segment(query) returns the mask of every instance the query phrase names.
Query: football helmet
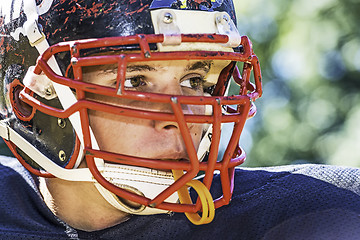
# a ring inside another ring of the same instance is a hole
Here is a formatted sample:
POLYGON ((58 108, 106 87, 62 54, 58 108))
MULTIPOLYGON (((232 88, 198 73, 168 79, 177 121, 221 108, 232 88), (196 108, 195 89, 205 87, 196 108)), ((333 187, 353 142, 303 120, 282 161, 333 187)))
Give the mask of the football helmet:
POLYGON ((44 177, 56 177, 71 181, 92 181, 107 201, 120 210, 134 214, 152 214, 170 212, 184 212, 194 224, 202 224, 210 222, 214 216, 214 209, 230 203, 233 187, 234 168, 244 162, 245 154, 238 144, 245 121, 257 112, 253 102, 262 95, 261 73, 258 59, 254 53, 249 38, 238 33, 232 0, 115 0, 92 1, 88 0, 13 0, 1 2, 0 21, 0 90, 0 134, 16 157, 31 173, 44 177), (174 122, 178 127, 186 147, 188 159, 179 160, 153 159, 101 150, 89 123, 89 111, 99 111, 134 118, 174 122), (212 61, 214 68, 206 75, 205 96, 189 96, 127 90, 125 86, 127 68, 130 63, 174 60, 193 61, 212 61), (83 68, 112 64, 117 66, 116 86, 109 87, 83 81, 83 68), (171 106, 171 111, 162 112, 122 106, 87 98, 88 93, 140 102, 165 103, 171 106), (194 144, 188 128, 189 123, 203 124, 205 129, 199 147, 194 144), (232 132, 223 156, 219 157, 222 124, 232 124, 232 132), (222 193, 210 193, 214 172, 220 173, 222 193), (202 105, 208 110, 203 114, 195 114, 184 111, 186 105, 202 105), (229 83, 231 78, 241 87, 238 94, 227 96, 229 83), (137 203, 136 207, 129 204, 127 200, 137 203), (87 167, 78 167, 85 160, 87 167), (195 179, 200 175, 204 176, 201 181, 195 179))

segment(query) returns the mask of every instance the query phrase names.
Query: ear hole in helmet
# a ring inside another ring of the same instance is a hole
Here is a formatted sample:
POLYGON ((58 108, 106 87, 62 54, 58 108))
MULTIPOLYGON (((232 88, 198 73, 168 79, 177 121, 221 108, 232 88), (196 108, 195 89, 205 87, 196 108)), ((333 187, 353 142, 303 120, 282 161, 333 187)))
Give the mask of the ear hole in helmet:
POLYGON ((10 83, 9 88, 9 95, 11 104, 13 108, 13 110, 15 114, 20 120, 25 121, 29 121, 33 118, 35 113, 35 109, 21 100, 20 97, 20 92, 24 89, 24 85, 20 83, 19 79, 15 79, 14 81, 10 83))

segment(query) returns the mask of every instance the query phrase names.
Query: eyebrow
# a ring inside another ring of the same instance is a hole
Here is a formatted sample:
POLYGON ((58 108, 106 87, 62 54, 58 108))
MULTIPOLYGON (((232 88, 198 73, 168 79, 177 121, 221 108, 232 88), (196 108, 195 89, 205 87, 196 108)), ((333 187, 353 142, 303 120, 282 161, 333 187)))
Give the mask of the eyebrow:
MULTIPOLYGON (((208 60, 206 61, 199 61, 189 64, 185 67, 185 71, 203 70, 207 74, 210 70, 211 66, 214 62, 212 60, 208 60)), ((126 71, 127 72, 140 72, 144 71, 153 72, 157 71, 162 66, 155 66, 155 67, 145 64, 141 64, 143 65, 131 65, 127 66, 126 71)), ((102 71, 105 71, 103 72, 117 73, 117 69, 115 65, 114 67, 108 67, 102 71)), ((95 68, 93 67, 88 67, 87 71, 91 71, 90 69, 95 68)))
POLYGON ((208 60, 210 61, 198 61, 194 63, 187 65, 186 70, 186 71, 203 70, 207 73, 208 73, 210 69, 213 62, 213 61, 208 60))
POLYGON ((127 67, 126 71, 128 72, 145 71, 155 71, 157 70, 156 67, 153 67, 145 64, 143 65, 133 65, 127 66, 127 67))
MULTIPOLYGON (((203 70, 207 73, 210 69, 213 62, 214 61, 197 61, 197 62, 189 64, 186 66, 185 71, 203 70)), ((159 66, 153 67, 149 65, 144 64, 142 65, 133 65, 127 66, 127 72, 146 71, 158 71, 156 70, 160 67, 159 66)))

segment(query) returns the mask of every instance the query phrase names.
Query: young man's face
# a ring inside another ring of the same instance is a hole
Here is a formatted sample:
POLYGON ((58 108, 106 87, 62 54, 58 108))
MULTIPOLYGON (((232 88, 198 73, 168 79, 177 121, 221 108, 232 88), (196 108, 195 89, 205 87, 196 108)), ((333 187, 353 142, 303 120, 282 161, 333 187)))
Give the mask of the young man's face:
MULTIPOLYGON (((97 141, 101 150, 147 158, 162 159, 188 159, 187 152, 177 123, 164 121, 152 120, 121 116, 97 111, 90 111, 90 125, 95 135, 97 141)), ((212 66, 212 61, 160 61, 152 62, 129 64, 127 70, 125 84, 125 89, 131 91, 138 91, 156 93, 162 93, 174 95, 200 96, 204 95, 203 87, 207 74, 212 66)), ((115 105, 153 111, 172 112, 172 109, 169 103, 155 103, 121 99, 104 96, 89 94, 87 98, 102 102, 110 103, 115 105)), ((84 81, 102 85, 116 87, 117 68, 101 67, 84 72, 84 81)), ((196 149, 199 144, 203 129, 203 125, 189 123, 188 127, 196 149)), ((183 107, 183 112, 187 114, 205 114, 205 107, 197 105, 188 105, 183 107)))

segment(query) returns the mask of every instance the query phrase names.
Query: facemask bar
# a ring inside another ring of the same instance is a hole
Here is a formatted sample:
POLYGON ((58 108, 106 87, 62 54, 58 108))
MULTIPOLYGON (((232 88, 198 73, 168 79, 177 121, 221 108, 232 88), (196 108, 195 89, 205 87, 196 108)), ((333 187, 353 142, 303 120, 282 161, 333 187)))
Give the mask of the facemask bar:
MULTIPOLYGON (((109 190, 120 196, 143 205, 179 212, 197 212, 202 207, 199 203, 194 206, 162 202, 169 196, 196 176, 199 171, 205 171, 204 183, 209 190, 214 170, 220 170, 223 189, 230 189, 224 191, 224 195, 215 201, 216 208, 228 203, 232 194, 233 182, 233 168, 244 161, 245 155, 238 146, 238 141, 244 124, 250 113, 251 101, 261 96, 261 75, 259 63, 257 57, 253 54, 250 41, 244 35, 241 42, 243 49, 241 53, 225 52, 198 51, 180 52, 150 52, 149 44, 163 41, 163 35, 136 35, 138 36, 108 38, 96 40, 85 40, 58 44, 51 47, 39 58, 34 73, 39 75, 43 72, 53 81, 59 84, 65 85, 76 90, 78 101, 71 106, 64 110, 46 106, 31 96, 31 91, 26 88, 21 94, 23 101, 30 105, 37 110, 56 117, 67 118, 75 113, 80 112, 84 137, 86 160, 92 173, 99 183, 109 190), (227 97, 221 95, 221 89, 215 88, 214 93, 220 95, 216 97, 174 96, 164 94, 144 93, 124 90, 124 86, 126 67, 125 63, 132 62, 151 61, 172 59, 177 60, 188 60, 192 59, 201 60, 209 59, 209 55, 213 59, 245 62, 243 72, 242 81, 239 74, 235 78, 235 82, 241 82, 243 95, 227 97), (127 116, 154 119, 177 122, 180 126, 180 131, 187 145, 187 150, 190 157, 190 163, 162 161, 134 157, 100 151, 92 148, 87 111, 89 109, 103 111, 127 116), (107 181, 101 174, 94 161, 95 157, 119 163, 150 168, 157 168, 182 170, 187 172, 172 185, 153 199, 148 199, 117 187, 107 181), (141 101, 151 100, 155 102, 171 102, 174 114, 158 113, 150 111, 141 111, 97 103, 85 99, 85 91, 109 96, 126 98, 141 101), (83 82, 81 80, 81 66, 87 66, 119 63, 118 82, 116 89, 83 82), (211 152, 208 162, 199 162, 188 131, 186 124, 188 122, 213 124, 213 141, 211 145, 211 152), (80 57, 76 54, 82 49, 105 47, 138 43, 141 49, 140 54, 135 53, 116 55, 85 57, 80 57), (71 63, 74 70, 75 81, 56 74, 46 62, 54 55, 65 51, 70 51, 72 55, 71 63), (221 162, 216 162, 217 155, 220 138, 220 126, 221 122, 235 122, 234 130, 227 149, 221 162), (191 104, 211 105, 213 109, 213 116, 187 115, 182 113, 181 104, 191 104), (238 105, 237 109, 227 108, 230 115, 222 115, 221 107, 231 105, 238 105), (249 80, 252 68, 254 72, 255 85, 251 84, 249 80)), ((227 36, 223 35, 182 35, 182 42, 194 42, 227 43, 227 36)))

